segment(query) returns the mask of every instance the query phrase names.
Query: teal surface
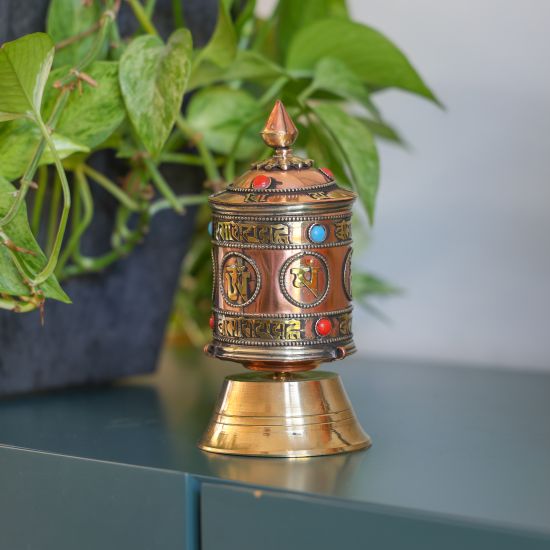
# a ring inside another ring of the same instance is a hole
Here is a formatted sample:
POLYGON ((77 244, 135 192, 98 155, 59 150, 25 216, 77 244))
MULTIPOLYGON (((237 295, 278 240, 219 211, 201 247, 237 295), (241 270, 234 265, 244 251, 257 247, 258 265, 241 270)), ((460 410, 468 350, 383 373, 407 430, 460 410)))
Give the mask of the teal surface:
POLYGON ((194 527, 185 521, 188 514, 186 499, 186 476, 182 473, 142 468, 100 461, 89 461, 51 454, 7 448, 2 448, 0 454, 1 489, 0 496, 0 549, 5 550, 33 549, 40 550, 99 550, 124 549, 139 550, 196 548, 188 542, 195 539, 194 527))
MULTIPOLYGON (((29 499, 40 490, 47 510, 47 489, 27 472, 48 471, 56 461, 80 461, 78 474, 58 479, 71 491, 88 476, 99 481, 108 474, 97 466, 97 461, 107 461, 122 469, 133 468, 134 480, 119 488, 119 506, 133 506, 135 522, 152 514, 134 503, 139 501, 130 486, 138 483, 142 471, 145 486, 159 509, 177 509, 166 524, 157 523, 159 529, 171 529, 172 541, 185 540, 185 546, 164 543, 157 548, 195 548, 200 542, 198 526, 202 516, 209 521, 220 512, 205 485, 217 487, 232 505, 236 516, 243 497, 230 491, 269 487, 269 497, 257 505, 258 514, 273 514, 280 499, 320 506, 352 510, 359 526, 361 513, 372 530, 380 513, 389 521, 404 514, 430 530, 432 525, 476 526, 495 537, 507 536, 550 546, 550 376, 546 374, 349 358, 330 368, 341 374, 358 416, 375 443, 368 451, 338 456, 291 460, 232 457, 203 453, 194 446, 208 420, 221 380, 227 373, 241 372, 237 366, 204 364, 196 357, 177 357, 167 354, 160 375, 109 387, 44 394, 0 401, 0 486, 9 482, 10 492, 0 491, 0 522, 16 523, 24 520, 24 499, 20 507, 9 508, 19 490, 29 499), (32 459, 32 467, 16 476, 18 462, 32 459), (169 484, 159 481, 156 491, 153 472, 168 476, 169 484), (181 502, 169 487, 173 483, 181 502), (171 524, 180 516, 181 524, 171 524)), ((74 489, 72 500, 83 510, 91 502, 105 514, 89 518, 95 528, 115 511, 99 499, 74 489)), ((56 522, 55 506, 42 516, 56 522)))
POLYGON ((202 489, 201 510, 202 550, 216 550, 226 548, 245 550, 301 550, 305 548, 326 549, 339 549, 424 550, 428 549, 467 550, 544 550, 549 548, 548 540, 543 537, 510 529, 485 526, 474 521, 465 521, 452 518, 426 516, 412 511, 302 495, 206 483, 202 489))

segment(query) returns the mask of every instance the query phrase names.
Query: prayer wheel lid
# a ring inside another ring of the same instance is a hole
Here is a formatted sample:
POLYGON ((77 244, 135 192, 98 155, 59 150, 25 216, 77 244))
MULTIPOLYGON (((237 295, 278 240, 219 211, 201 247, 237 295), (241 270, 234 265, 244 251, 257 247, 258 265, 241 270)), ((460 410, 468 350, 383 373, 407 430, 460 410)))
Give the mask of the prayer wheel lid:
POLYGON ((338 186, 331 171, 327 168, 314 168, 312 160, 298 157, 293 154, 291 147, 298 135, 298 131, 283 105, 278 99, 261 134, 265 143, 274 149, 274 155, 270 158, 254 163, 249 170, 239 177, 224 190, 212 195, 209 200, 214 209, 227 207, 252 208, 256 209, 263 205, 274 207, 280 206, 286 209, 294 204, 298 208, 308 207, 323 209, 335 203, 349 203, 355 201, 356 193, 338 186))

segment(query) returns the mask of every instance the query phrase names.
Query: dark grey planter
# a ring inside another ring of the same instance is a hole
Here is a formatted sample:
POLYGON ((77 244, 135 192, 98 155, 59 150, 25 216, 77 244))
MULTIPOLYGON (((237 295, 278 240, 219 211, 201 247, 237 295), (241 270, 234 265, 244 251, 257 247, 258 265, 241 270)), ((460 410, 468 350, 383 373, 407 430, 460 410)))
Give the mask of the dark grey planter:
MULTIPOLYGON (((69 280, 63 286, 73 301, 73 305, 65 305, 51 301, 47 302, 45 327, 40 326, 38 314, 15 314, 0 310, 0 395, 5 395, 89 383, 105 382, 120 377, 154 370, 178 280, 182 260, 188 248, 194 229, 195 209, 190 208, 184 217, 169 211, 163 211, 155 217, 145 240, 131 255, 101 273, 69 280)), ((0 43, 43 28, 48 0, 5 0, 0 3, 0 43)), ((96 216, 83 244, 84 253, 99 254, 107 249, 113 221, 114 201, 100 190, 94 190, 96 216)), ((217 12, 217 0, 185 0, 184 11, 187 25, 191 28, 196 45, 204 43, 212 32, 217 12)), ((180 193, 198 192, 203 178, 201 171, 173 167, 165 174, 180 193)), ((171 0, 159 0, 155 23, 164 31, 170 28, 171 0)), ((96 161, 116 174, 116 165, 104 155, 96 161)), ((129 32, 131 19, 124 10, 120 15, 123 32, 129 32)))

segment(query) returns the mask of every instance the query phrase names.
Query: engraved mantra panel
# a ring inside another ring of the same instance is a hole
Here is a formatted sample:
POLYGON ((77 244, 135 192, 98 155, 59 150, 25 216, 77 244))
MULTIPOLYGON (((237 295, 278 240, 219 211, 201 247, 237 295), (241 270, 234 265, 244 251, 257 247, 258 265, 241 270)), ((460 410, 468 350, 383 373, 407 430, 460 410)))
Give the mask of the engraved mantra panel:
POLYGON ((326 229, 326 240, 325 244, 318 243, 317 246, 325 246, 329 244, 344 244, 351 240, 351 218, 344 218, 335 220, 319 220, 316 224, 309 221, 277 222, 243 221, 214 219, 213 224, 213 240, 220 243, 240 243, 250 245, 291 245, 316 244, 311 238, 310 230, 313 225, 320 225, 326 229))
POLYGON ((282 293, 290 303, 302 308, 309 308, 314 307, 321 303, 327 296, 330 284, 329 271, 327 261, 321 254, 314 252, 301 252, 287 259, 283 265, 280 272, 279 282, 282 293))
POLYGON ((260 290, 261 284, 261 276, 256 264, 251 258, 236 252, 232 252, 225 255, 221 262, 220 284, 222 293, 224 299, 230 306, 237 307, 243 307, 253 302, 256 298, 260 290))
POLYGON ((215 325, 216 335, 228 339, 234 339, 242 344, 244 340, 254 343, 255 340, 259 344, 268 341, 306 343, 310 341, 318 341, 319 337, 315 332, 315 324, 321 317, 330 319, 332 326, 332 331, 326 336, 333 339, 344 339, 351 338, 351 313, 347 312, 336 315, 327 314, 305 318, 250 317, 245 315, 239 316, 234 316, 217 313, 215 325))
POLYGON ((214 227, 214 238, 219 241, 236 242, 254 244, 291 244, 291 237, 289 225, 284 223, 262 224, 256 223, 248 223, 233 221, 216 221, 214 227))

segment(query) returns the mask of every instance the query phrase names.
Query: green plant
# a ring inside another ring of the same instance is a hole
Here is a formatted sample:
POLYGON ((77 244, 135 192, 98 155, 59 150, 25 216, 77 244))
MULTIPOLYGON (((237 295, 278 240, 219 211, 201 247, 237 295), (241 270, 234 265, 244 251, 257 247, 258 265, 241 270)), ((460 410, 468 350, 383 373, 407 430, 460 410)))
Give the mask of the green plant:
MULTIPOLYGON (((183 214, 185 206, 203 203, 210 189, 219 188, 243 169, 249 161, 267 155, 257 135, 275 99, 281 98, 300 128, 299 146, 318 163, 330 167, 341 184, 355 188, 372 224, 379 176, 375 137, 400 142, 398 134, 385 122, 374 102, 375 93, 393 87, 438 101, 402 53, 378 31, 351 20, 344 0, 280 0, 271 18, 257 18, 254 0, 242 1, 237 10, 230 0, 221 0, 216 28, 206 47, 194 50, 179 1, 173 1, 175 29, 166 42, 160 38, 153 24, 155 0, 126 0, 142 30, 129 38, 120 38, 117 20, 121 0, 51 0, 46 33, 31 34, 0 47, 0 307, 21 312, 43 307, 46 298, 69 302, 59 283, 71 276, 100 271, 128 253, 144 239, 150 219, 160 210, 169 207, 183 214), (110 251, 96 258, 81 254, 80 242, 93 217, 94 206, 89 184, 101 186, 118 200, 110 251), (165 162, 202 167, 205 175, 205 194, 177 196, 160 171, 165 162), (127 164, 122 185, 91 167, 89 160, 98 151, 111 150, 127 164), (34 194, 29 219, 25 202, 29 192, 34 194), (193 92, 183 112, 181 106, 185 92, 193 92)), ((174 322, 185 316, 187 337, 200 341, 209 309, 210 266, 207 209, 201 209, 198 233, 184 264, 182 287, 174 322)), ((392 288, 370 275, 358 276, 363 295, 388 293, 392 288)))

